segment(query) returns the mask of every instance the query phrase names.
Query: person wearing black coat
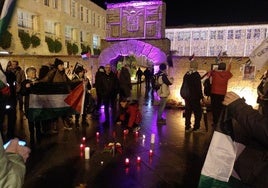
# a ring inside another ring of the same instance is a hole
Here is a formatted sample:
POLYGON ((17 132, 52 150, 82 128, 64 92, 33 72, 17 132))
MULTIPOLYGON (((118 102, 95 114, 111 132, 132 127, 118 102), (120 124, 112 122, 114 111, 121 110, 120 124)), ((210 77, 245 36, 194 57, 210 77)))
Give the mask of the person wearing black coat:
POLYGON ((228 113, 238 122, 233 125, 234 137, 235 141, 241 143, 245 145, 245 147, 241 154, 238 156, 236 161, 234 165, 234 169, 239 176, 242 182, 252 187, 260 188, 268 187, 268 116, 260 114, 257 110, 253 109, 250 105, 246 104, 244 99, 240 98, 240 96, 233 92, 227 92, 224 99, 223 104, 227 106, 228 113))
POLYGON ((102 82, 101 86, 102 85, 100 92, 102 93, 105 115, 105 120, 104 124, 107 125, 111 124, 110 123, 110 114, 109 110, 111 106, 113 117, 114 117, 116 109, 116 99, 119 92, 119 82, 117 77, 115 73, 111 71, 111 66, 110 64, 106 64, 105 67, 105 73, 103 76, 102 82))
POLYGON ((100 66, 98 69, 98 70, 95 75, 95 85, 94 85, 96 89, 97 101, 97 110, 99 113, 100 108, 102 104, 103 93, 102 92, 102 81, 105 74, 104 66, 100 66))

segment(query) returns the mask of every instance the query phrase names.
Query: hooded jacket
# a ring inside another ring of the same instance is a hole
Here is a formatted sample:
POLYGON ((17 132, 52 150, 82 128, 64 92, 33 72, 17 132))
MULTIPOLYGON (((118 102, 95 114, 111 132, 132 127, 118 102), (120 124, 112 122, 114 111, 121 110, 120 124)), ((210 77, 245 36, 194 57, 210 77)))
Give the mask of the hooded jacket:
POLYGON ((169 86, 173 84, 174 79, 173 78, 168 76, 165 72, 160 70, 157 74, 159 74, 158 81, 158 82, 160 85, 160 89, 157 90, 157 93, 159 97, 168 97, 170 94, 170 90, 169 86))

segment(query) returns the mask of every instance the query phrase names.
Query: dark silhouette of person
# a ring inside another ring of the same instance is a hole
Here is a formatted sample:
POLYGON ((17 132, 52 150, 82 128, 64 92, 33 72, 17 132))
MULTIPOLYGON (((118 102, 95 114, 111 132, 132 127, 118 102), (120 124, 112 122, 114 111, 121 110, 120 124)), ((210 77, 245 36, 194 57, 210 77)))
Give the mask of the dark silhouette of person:
POLYGON ((148 67, 147 67, 144 72, 145 80, 145 86, 146 88, 150 88, 150 86, 152 74, 148 67))
POLYGON ((141 85, 142 81, 142 79, 143 71, 139 68, 141 67, 139 67, 136 73, 137 83, 137 84, 141 85))

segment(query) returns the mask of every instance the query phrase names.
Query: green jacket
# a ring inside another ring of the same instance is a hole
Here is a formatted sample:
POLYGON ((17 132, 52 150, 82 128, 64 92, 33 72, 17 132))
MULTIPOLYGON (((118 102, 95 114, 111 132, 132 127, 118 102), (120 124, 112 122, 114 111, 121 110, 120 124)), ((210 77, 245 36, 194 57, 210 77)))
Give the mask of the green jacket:
POLYGON ((13 153, 7 153, 3 147, 3 143, 1 135, 0 136, 0 168, 1 166, 0 173, 0 187, 3 188, 21 188, 24 182, 24 178, 26 170, 25 164, 22 157, 20 155, 13 153))

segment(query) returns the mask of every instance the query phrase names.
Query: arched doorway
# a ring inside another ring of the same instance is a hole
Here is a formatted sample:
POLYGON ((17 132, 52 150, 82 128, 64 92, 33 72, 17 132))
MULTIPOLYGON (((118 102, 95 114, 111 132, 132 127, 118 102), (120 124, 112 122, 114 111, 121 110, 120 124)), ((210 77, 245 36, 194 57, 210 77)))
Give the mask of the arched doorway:
POLYGON ((165 53, 160 49, 156 47, 151 44, 147 43, 137 40, 127 40, 125 41, 121 41, 114 44, 113 44, 107 48, 102 51, 99 57, 99 65, 104 65, 114 60, 120 56, 132 56, 139 57, 144 56, 147 60, 151 62, 155 65, 157 65, 161 63, 166 62, 167 57, 165 53))

